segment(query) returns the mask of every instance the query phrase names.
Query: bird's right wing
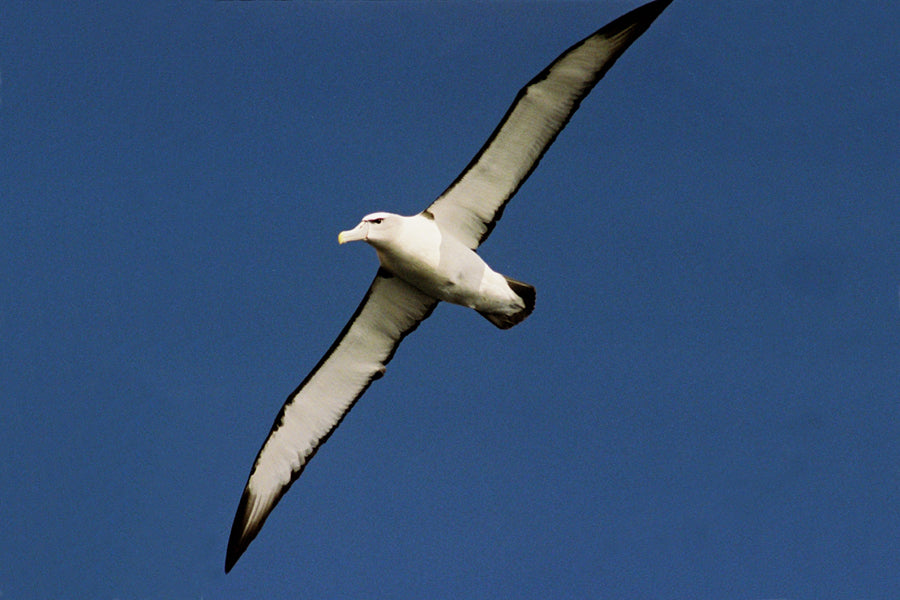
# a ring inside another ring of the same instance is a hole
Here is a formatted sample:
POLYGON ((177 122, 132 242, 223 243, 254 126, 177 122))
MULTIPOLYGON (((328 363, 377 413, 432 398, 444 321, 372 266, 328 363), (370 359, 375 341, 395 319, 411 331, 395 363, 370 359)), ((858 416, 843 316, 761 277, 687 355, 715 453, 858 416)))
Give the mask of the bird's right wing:
POLYGON ((474 250, 487 238, 502 214, 504 207, 535 168, 543 155, 567 123, 582 101, 628 47, 643 34, 672 0, 657 0, 635 9, 610 23, 564 52, 520 91, 500 123, 476 156, 444 193, 427 208, 441 227, 474 250))
POLYGON ((271 511, 291 485, 299 476, 310 459, 372 382, 382 376, 398 345, 423 320, 429 316, 438 301, 418 290, 381 268, 359 307, 331 348, 296 390, 288 397, 254 463, 238 507, 228 543, 225 571, 229 571, 258 533, 271 511))

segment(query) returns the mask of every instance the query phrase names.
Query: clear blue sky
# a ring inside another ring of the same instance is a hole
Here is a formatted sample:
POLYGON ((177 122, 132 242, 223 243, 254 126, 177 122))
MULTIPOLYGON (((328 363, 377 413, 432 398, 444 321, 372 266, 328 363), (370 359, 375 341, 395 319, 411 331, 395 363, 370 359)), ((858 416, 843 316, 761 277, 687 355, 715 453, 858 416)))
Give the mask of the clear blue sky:
POLYGON ((230 576, 222 573, 227 534, 253 458, 284 399, 326 350, 358 304, 376 268, 375 252, 363 245, 338 246, 335 235, 375 209, 415 214, 446 187, 480 147, 521 86, 565 48, 640 2, 508 3, 1 3, 0 8, 0 425, 0 595, 4 600, 206 598, 732 598, 736 599, 894 598, 900 588, 900 163, 899 6, 889 2, 695 2, 676 0, 596 88, 510 206, 482 253, 495 269, 538 287, 538 310, 521 326, 502 333, 472 311, 444 305, 402 344, 385 377, 370 389, 290 491, 230 576))

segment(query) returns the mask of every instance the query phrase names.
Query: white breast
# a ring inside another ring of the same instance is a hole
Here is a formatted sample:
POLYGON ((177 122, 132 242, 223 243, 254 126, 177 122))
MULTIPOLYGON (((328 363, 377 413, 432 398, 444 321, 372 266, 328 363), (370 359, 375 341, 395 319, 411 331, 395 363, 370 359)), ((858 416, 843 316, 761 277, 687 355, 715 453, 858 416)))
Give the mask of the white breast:
POLYGON ((498 310, 520 302, 519 298, 511 291, 503 276, 496 273, 473 250, 452 236, 442 232, 434 221, 422 215, 404 217, 401 225, 390 238, 375 245, 382 266, 425 293, 440 300, 462 305, 479 310, 498 310))

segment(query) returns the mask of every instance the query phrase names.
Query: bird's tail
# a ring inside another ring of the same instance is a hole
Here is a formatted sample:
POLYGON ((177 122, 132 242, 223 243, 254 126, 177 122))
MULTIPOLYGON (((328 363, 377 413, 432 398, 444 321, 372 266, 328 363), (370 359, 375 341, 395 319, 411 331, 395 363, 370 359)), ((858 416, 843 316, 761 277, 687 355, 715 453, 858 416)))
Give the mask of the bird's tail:
POLYGON ((524 320, 534 310, 536 294, 535 288, 528 284, 505 277, 507 283, 512 291, 521 298, 524 304, 524 308, 512 314, 492 313, 477 311, 484 317, 500 329, 508 329, 524 320))

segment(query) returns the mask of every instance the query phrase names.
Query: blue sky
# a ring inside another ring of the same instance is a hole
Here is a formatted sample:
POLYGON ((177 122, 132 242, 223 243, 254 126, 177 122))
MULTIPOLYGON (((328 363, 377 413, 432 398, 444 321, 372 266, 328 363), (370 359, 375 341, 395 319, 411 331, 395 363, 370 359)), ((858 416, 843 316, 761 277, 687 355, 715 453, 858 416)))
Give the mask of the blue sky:
POLYGON ((373 210, 418 213, 448 185, 480 147, 521 86, 565 48, 639 3, 1 3, 0 10, 0 378, 2 382, 0 598, 519 598, 890 598, 900 586, 900 252, 897 5, 881 2, 693 2, 676 0, 595 89, 509 207, 481 253, 496 270, 537 286, 537 310, 524 324, 503 333, 469 310, 443 305, 399 349, 386 375, 370 389, 290 491, 231 574, 222 571, 228 531, 251 463, 283 401, 329 346, 360 300, 377 266, 365 245, 337 246, 336 235, 373 210))

